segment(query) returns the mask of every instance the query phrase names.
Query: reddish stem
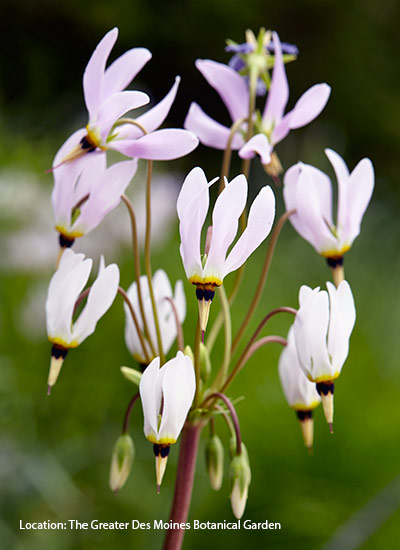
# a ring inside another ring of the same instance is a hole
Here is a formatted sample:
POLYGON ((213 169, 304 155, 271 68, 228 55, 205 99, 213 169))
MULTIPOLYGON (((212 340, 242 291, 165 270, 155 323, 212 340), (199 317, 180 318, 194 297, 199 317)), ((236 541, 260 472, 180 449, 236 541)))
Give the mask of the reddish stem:
MULTIPOLYGON (((186 523, 189 511, 192 493, 197 454, 199 439, 203 423, 192 424, 187 422, 183 428, 181 441, 174 497, 170 517, 170 521, 174 523, 186 523)), ((165 550, 181 550, 185 529, 174 529, 172 528, 167 530, 163 548, 165 550)))

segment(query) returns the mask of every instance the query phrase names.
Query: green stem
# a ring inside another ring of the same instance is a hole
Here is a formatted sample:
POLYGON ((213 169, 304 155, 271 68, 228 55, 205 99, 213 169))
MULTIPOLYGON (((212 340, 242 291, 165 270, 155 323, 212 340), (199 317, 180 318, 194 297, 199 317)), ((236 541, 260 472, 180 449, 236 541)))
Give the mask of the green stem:
POLYGON ((179 317, 177 309, 175 303, 173 299, 169 297, 164 298, 170 303, 173 313, 175 321, 177 332, 177 341, 178 349, 183 352, 184 350, 184 338, 182 325, 179 319, 179 317))
POLYGON ((155 298, 152 281, 151 256, 151 185, 153 160, 148 160, 148 165, 146 185, 146 219, 145 242, 145 268, 148 281, 149 290, 152 307, 157 338, 157 342, 161 365, 165 363, 165 357, 162 346, 161 333, 159 324, 158 315, 155 298))
POLYGON ((280 217, 272 232, 267 251, 263 267, 257 287, 249 309, 233 341, 232 350, 232 354, 235 352, 240 342, 246 328, 252 317, 261 297, 267 278, 272 260, 278 238, 281 231, 284 225, 289 218, 295 211, 293 209, 292 211, 286 212, 280 217))
POLYGON ((157 355, 154 345, 151 339, 143 303, 143 294, 142 296, 140 277, 141 279, 140 256, 137 233, 137 229, 136 218, 133 206, 129 198, 123 194, 121 198, 127 208, 131 222, 133 257, 135 276, 137 283, 138 300, 140 312, 142 318, 145 335, 149 343, 153 357, 157 355))
POLYGON ((207 401, 210 399, 222 400, 228 408, 233 424, 235 433, 236 443, 236 454, 239 456, 242 452, 242 441, 238 416, 235 408, 229 398, 224 394, 220 392, 215 392, 207 397, 207 401))
POLYGON ((134 309, 130 300, 126 292, 122 287, 118 287, 118 292, 122 297, 127 305, 130 312, 140 341, 144 356, 149 365, 151 358, 148 353, 147 347, 144 340, 134 309))
POLYGON ((222 313, 224 319, 225 339, 224 356, 222 364, 214 382, 213 387, 219 387, 223 382, 227 374, 231 357, 232 333, 231 320, 229 304, 224 287, 220 286, 218 290, 221 302, 222 313))
POLYGON ((195 334, 194 351, 194 366, 195 370, 196 386, 194 402, 194 406, 195 408, 199 400, 200 394, 201 377, 200 376, 200 349, 201 333, 199 320, 197 320, 196 330, 195 334))
POLYGON ((225 177, 229 178, 229 174, 232 152, 232 142, 236 132, 240 129, 241 125, 246 121, 245 117, 234 122, 231 127, 226 147, 224 151, 223 160, 221 170, 219 190, 219 194, 223 190, 224 186, 224 181, 225 177))

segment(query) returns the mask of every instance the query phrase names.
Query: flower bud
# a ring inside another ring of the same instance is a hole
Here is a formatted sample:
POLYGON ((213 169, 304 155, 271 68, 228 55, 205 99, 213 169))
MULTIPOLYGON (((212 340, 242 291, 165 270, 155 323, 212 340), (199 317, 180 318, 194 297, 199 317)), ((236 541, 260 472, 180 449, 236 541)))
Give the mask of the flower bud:
POLYGON ((208 379, 211 373, 211 363, 208 350, 207 349, 203 342, 200 342, 200 374, 203 381, 206 382, 208 379))
POLYGON ((122 434, 117 440, 114 446, 112 457, 109 483, 112 491, 117 492, 125 483, 129 475, 134 458, 135 452, 134 444, 132 438, 127 434, 122 434))
POLYGON ((184 349, 184 355, 188 356, 191 360, 194 365, 194 355, 192 350, 190 346, 188 345, 186 345, 184 349))
POLYGON ((206 464, 208 472, 210 483, 212 488, 217 491, 221 488, 222 483, 223 479, 224 463, 224 449, 222 443, 220 439, 217 435, 213 435, 208 441, 206 447, 205 454, 206 452, 206 464))
POLYGON ((243 515, 245 508, 248 494, 248 490, 251 480, 251 472, 247 452, 244 446, 242 446, 242 454, 234 456, 231 462, 230 469, 230 478, 232 490, 231 493, 231 504, 233 513, 237 519, 240 519, 243 515))
POLYGON ((142 375, 142 373, 141 373, 135 369, 124 366, 123 365, 120 369, 123 376, 134 384, 138 386, 139 386, 142 375))

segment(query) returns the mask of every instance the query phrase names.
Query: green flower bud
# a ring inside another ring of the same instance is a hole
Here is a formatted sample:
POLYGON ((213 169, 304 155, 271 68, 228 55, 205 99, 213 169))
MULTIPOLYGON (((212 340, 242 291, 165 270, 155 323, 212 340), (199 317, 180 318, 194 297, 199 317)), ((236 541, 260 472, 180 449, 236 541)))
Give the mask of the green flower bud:
POLYGON ((208 379, 211 373, 211 363, 208 351, 205 345, 201 342, 200 343, 200 374, 203 381, 206 382, 208 379))
POLYGON ((222 484, 223 479, 224 465, 224 449, 220 438, 216 435, 211 436, 207 443, 205 451, 206 455, 206 464, 210 481, 211 487, 216 491, 220 489, 222 484))
POLYGON ((127 434, 122 434, 117 440, 113 449, 109 481, 111 490, 117 492, 125 483, 129 475, 134 458, 135 450, 134 444, 132 438, 127 434))
POLYGON ((248 488, 251 482, 251 473, 248 455, 246 448, 242 442, 242 454, 233 456, 230 466, 231 500, 232 511, 236 518, 239 519, 243 516, 247 500, 248 492, 248 488))
POLYGON ((135 369, 124 366, 120 368, 122 375, 123 373, 124 377, 136 385, 139 386, 142 374, 143 373, 141 373, 135 369))
POLYGON ((192 350, 190 346, 188 344, 184 349, 184 354, 189 357, 192 361, 193 365, 194 363, 194 355, 192 350))

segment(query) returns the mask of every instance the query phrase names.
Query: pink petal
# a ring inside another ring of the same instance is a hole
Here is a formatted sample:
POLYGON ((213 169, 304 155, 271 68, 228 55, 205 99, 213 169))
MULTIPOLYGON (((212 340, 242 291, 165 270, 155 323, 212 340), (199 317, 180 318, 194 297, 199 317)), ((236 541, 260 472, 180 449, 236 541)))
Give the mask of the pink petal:
POLYGON ((350 176, 347 198, 348 202, 347 209, 347 218, 344 223, 343 233, 343 237, 351 244, 360 232, 362 219, 370 201, 374 187, 374 169, 372 163, 369 158, 363 158, 357 165, 350 176))
POLYGON ((273 35, 274 51, 274 64, 271 82, 263 115, 263 122, 268 127, 276 126, 282 118, 289 96, 289 89, 284 65, 282 57, 281 45, 278 34, 274 31, 273 35))
POLYGON ((227 65, 210 60, 199 60, 195 63, 197 68, 201 72, 208 82, 219 94, 230 114, 233 122, 243 118, 247 118, 249 107, 249 93, 247 85, 244 79, 234 70, 227 65))
POLYGON ((157 160, 169 160, 179 158, 188 154, 196 148, 198 144, 198 139, 193 133, 182 129, 163 129, 148 134, 138 139, 132 140, 117 140, 110 142, 110 147, 130 157, 157 160))
POLYGON ((224 268, 224 276, 240 267, 247 259, 265 239, 268 235, 271 229, 274 220, 275 212, 275 198, 271 188, 268 186, 262 188, 254 200, 249 212, 247 227, 233 247, 226 260, 224 268))
POLYGON ((271 158, 270 154, 272 150, 271 146, 266 135, 262 134, 258 134, 254 136, 240 149, 239 154, 240 158, 247 159, 255 158, 254 157, 256 153, 260 156, 262 164, 265 165, 271 163, 271 158))
POLYGON ((131 82, 147 62, 151 59, 152 55, 146 48, 135 48, 126 52, 114 61, 106 70, 104 75, 103 90, 103 100, 107 99, 108 97, 124 90, 131 82))
POLYGON ((322 84, 318 84, 313 86, 300 97, 292 111, 287 116, 290 114, 290 129, 297 129, 309 123, 317 117, 324 108, 329 98, 331 91, 330 86, 324 83, 322 84))
POLYGON ((108 57, 118 37, 118 29, 114 28, 106 34, 97 46, 90 59, 84 73, 83 80, 83 86, 85 101, 89 114, 89 120, 94 120, 101 105, 103 100, 103 87, 104 73, 108 57))
MULTIPOLYGON (((231 132, 230 128, 224 126, 207 115, 196 103, 192 103, 184 123, 185 128, 195 133, 199 139, 201 143, 207 146, 222 150, 225 150, 231 132)), ((239 133, 236 133, 233 138, 231 146, 232 150, 237 150, 242 146, 243 140, 239 133)))
POLYGON ((81 228, 82 232, 86 234, 99 225, 108 213, 112 211, 119 203, 122 194, 128 186, 136 171, 137 167, 137 160, 120 162, 113 165, 106 170, 99 179, 94 180, 94 184, 88 200, 82 205, 80 215, 74 224, 73 229, 81 228))
POLYGON ((142 92, 136 91, 124 91, 113 95, 105 100, 102 104, 99 111, 97 121, 95 125, 99 127, 101 132, 101 137, 104 143, 105 143, 112 127, 118 118, 131 110, 142 106, 148 103, 150 99, 148 95, 142 92))
MULTIPOLYGON (((156 105, 150 109, 144 114, 136 118, 134 120, 146 129, 147 133, 154 132, 165 120, 175 99, 180 81, 180 77, 176 77, 174 84, 166 96, 156 105)), ((128 139, 128 140, 140 138, 144 135, 141 129, 131 124, 118 126, 118 139, 128 139)))

